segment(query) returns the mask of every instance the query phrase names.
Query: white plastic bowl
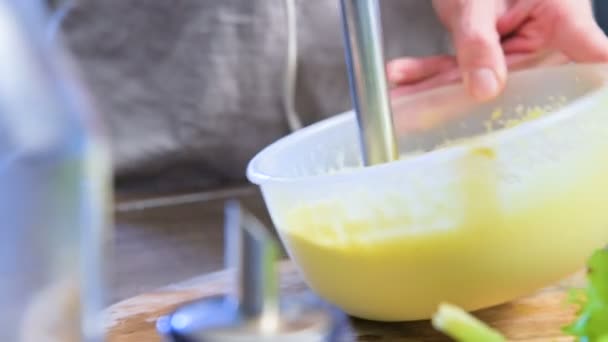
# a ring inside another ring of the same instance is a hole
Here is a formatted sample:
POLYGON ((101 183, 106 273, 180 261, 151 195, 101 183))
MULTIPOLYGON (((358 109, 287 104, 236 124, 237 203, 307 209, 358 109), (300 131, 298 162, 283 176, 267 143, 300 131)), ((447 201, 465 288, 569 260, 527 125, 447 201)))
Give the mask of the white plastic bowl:
POLYGON ((249 164, 248 178, 260 186, 267 206, 284 244, 310 286, 320 295, 352 315, 367 319, 387 321, 415 320, 429 318, 440 302, 447 301, 474 310, 505 302, 552 283, 581 268, 592 251, 608 241, 608 65, 567 65, 519 72, 511 75, 504 93, 494 101, 480 105, 473 104, 460 85, 447 87, 394 101, 394 111, 402 152, 414 154, 397 162, 370 167, 360 167, 358 135, 354 114, 350 112, 317 123, 283 138, 260 152, 249 164), (476 137, 444 148, 439 146, 447 142, 476 137), (551 112, 537 119, 539 106, 551 112), (524 115, 534 120, 520 123, 524 115))

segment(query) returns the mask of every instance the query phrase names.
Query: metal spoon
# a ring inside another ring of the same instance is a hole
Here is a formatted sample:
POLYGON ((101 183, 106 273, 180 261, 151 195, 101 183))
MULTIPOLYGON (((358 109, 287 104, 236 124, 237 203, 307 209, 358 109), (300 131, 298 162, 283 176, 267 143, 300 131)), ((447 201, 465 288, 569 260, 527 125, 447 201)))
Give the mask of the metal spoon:
POLYGON ((359 126, 363 160, 365 165, 371 165, 389 162, 398 159, 399 155, 388 94, 388 89, 385 72, 380 12, 378 0, 341 0, 341 6, 347 69, 349 75, 351 95, 359 126))

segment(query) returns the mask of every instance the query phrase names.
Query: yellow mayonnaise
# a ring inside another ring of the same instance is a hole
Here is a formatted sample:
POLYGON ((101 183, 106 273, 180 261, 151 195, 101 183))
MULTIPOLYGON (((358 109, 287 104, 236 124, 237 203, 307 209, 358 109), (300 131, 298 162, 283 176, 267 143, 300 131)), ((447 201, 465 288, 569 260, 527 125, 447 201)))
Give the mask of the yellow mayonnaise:
POLYGON ((469 310, 473 310, 501 303, 556 281, 583 266, 590 252, 608 241, 608 159, 599 156, 607 151, 587 152, 578 156, 577 163, 535 179, 533 183, 511 188, 500 183, 497 151, 487 147, 471 145, 466 156, 457 161, 455 181, 442 190, 457 198, 457 210, 441 204, 431 209, 436 219, 423 220, 408 212, 408 207, 395 200, 394 205, 399 214, 386 215, 386 210, 370 210, 370 215, 352 216, 338 202, 322 201, 294 207, 287 211, 279 228, 291 256, 302 270, 308 284, 323 297, 352 315, 367 319, 387 321, 415 320, 430 318, 440 302, 450 302, 469 310), (428 229, 411 229, 424 226, 428 221, 428 229))

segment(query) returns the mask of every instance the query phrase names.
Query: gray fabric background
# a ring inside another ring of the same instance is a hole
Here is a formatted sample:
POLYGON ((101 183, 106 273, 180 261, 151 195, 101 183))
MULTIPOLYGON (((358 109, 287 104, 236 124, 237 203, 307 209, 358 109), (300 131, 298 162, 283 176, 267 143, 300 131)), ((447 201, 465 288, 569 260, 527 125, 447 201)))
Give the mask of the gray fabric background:
MULTIPOLYGON (((212 186, 244 180, 246 163, 261 148, 289 132, 280 103, 286 47, 286 19, 284 1, 274 0, 80 0, 67 18, 63 28, 68 46, 75 56, 110 130, 117 177, 121 186, 172 189, 212 186)), ((297 109, 306 124, 348 110, 350 105, 344 62, 338 0, 298 0, 297 4, 299 57, 297 99, 297 109)), ((448 49, 447 35, 436 19, 429 0, 381 0, 387 59, 403 55, 423 55, 444 52, 448 49)))

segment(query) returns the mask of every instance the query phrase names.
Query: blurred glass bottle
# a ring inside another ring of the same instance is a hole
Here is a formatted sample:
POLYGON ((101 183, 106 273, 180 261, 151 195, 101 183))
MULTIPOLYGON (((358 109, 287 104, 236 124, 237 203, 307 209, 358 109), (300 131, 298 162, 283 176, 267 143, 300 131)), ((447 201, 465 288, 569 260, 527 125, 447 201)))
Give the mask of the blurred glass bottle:
POLYGON ((103 294, 104 254, 110 235, 109 207, 111 192, 109 156, 100 124, 58 40, 48 40, 48 18, 38 2, 26 0, 0 0, 0 341, 49 342, 102 341, 103 320, 101 312, 104 303, 103 294))

